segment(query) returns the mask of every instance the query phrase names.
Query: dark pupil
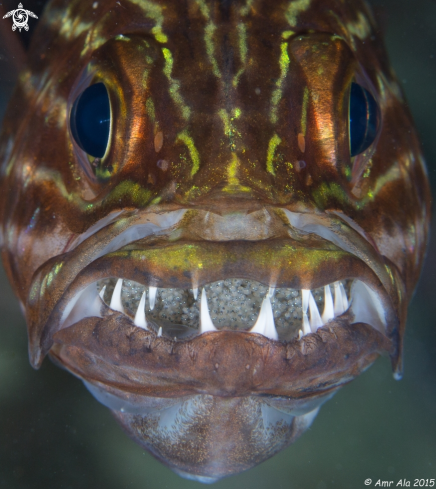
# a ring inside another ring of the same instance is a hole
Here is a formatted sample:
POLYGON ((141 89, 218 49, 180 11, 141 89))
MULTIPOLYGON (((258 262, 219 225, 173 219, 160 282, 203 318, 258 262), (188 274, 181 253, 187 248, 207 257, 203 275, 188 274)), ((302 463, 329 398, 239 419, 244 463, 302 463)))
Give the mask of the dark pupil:
POLYGON ((373 96, 365 89, 356 83, 352 83, 350 95, 349 114, 349 125, 350 147, 351 156, 355 156, 363 152, 372 144, 376 137, 379 123, 379 108, 373 96))
POLYGON ((88 87, 75 101, 71 114, 70 124, 73 136, 79 146, 87 153, 91 156, 98 158, 102 158, 105 152, 108 143, 110 127, 110 104, 107 90, 103 83, 98 83, 88 87))

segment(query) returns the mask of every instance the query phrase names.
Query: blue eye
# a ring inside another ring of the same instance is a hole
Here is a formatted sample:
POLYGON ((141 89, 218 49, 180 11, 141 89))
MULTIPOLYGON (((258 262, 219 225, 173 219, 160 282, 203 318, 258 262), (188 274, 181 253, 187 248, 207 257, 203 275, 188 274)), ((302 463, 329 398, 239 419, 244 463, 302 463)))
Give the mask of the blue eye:
POLYGON ((96 158, 101 158, 104 156, 108 143, 110 128, 110 103, 108 93, 103 83, 98 83, 88 87, 84 91, 75 101, 71 112, 70 125, 73 136, 78 145, 89 155, 96 158))
POLYGON ((350 92, 349 113, 349 130, 350 148, 351 156, 355 156, 366 150, 374 141, 376 137, 380 118, 378 106, 373 96, 365 89, 358 84, 352 83, 350 92))

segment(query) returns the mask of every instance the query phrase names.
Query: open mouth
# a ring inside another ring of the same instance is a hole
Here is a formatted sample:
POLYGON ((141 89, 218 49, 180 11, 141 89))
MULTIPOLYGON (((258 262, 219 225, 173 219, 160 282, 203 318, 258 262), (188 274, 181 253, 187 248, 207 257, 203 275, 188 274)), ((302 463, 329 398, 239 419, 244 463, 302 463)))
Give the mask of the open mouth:
MULTIPOLYGON (((264 383, 269 383, 282 355, 289 355, 288 345, 303 351, 316 351, 308 363, 282 370, 284 376, 299 376, 302 392, 308 375, 315 382, 320 372, 330 376, 322 389, 348 381, 374 360, 374 355, 395 352, 396 318, 384 262, 362 234, 346 225, 338 225, 338 217, 330 216, 336 226, 327 227, 315 217, 293 214, 287 225, 283 225, 283 214, 264 210, 242 215, 243 225, 233 225, 239 216, 232 216, 232 240, 223 232, 230 228, 224 217, 215 217, 214 231, 209 213, 196 210, 191 218, 182 220, 184 213, 115 215, 113 222, 108 218, 81 237, 68 252, 41 269, 32 289, 33 305, 37 321, 31 335, 31 352, 35 366, 48 351, 82 378, 105 383, 108 369, 115 372, 117 386, 126 382, 124 389, 142 390, 153 375, 159 385, 165 377, 177 396, 177 389, 214 393, 230 392, 234 395, 253 388, 253 379, 241 390, 233 385, 238 376, 235 372, 243 364, 259 363, 266 354, 277 357, 267 365, 271 371, 264 383), (181 374, 180 358, 199 357, 209 351, 216 352, 218 342, 224 357, 212 365, 227 363, 229 374, 213 378, 225 384, 214 387, 209 373, 186 370, 181 374), (193 221, 197 229, 207 229, 197 222, 207 218, 211 240, 188 232, 193 221), (125 373, 134 363, 136 371, 147 372, 147 381, 127 379, 125 373), (251 229, 246 220, 255 221, 255 235, 238 235, 239 230, 251 229), (165 353, 146 356, 156 345, 165 345, 165 353), (89 372, 99 363, 99 371, 89 372), (231 362, 238 362, 231 373, 231 362), (264 239, 254 239, 260 232, 264 239), (172 369, 177 373, 172 376, 167 373, 172 369)), ((290 380, 286 392, 295 385, 290 380)), ((263 390, 259 382, 254 388, 263 390)))
POLYGON ((61 328, 65 328, 87 317, 103 317, 114 312, 124 313, 138 328, 152 331, 158 336, 164 336, 175 341, 187 339, 211 331, 243 331, 262 335, 274 341, 291 341, 315 332, 321 327, 330 324, 347 313, 351 323, 366 323, 386 335, 386 321, 382 305, 376 294, 360 280, 338 281, 313 290, 284 288, 273 289, 253 280, 237 279, 225 279, 205 285, 200 292, 198 288, 194 289, 146 287, 136 282, 119 278, 109 278, 90 284, 79 296, 72 299, 66 309, 71 310, 61 328))

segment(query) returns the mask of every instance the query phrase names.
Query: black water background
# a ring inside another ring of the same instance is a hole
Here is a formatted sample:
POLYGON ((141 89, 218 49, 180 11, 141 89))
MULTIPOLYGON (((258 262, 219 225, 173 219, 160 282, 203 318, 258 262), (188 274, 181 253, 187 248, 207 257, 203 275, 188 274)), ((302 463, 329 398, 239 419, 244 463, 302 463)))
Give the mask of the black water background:
MULTIPOLYGON (((405 376, 400 383, 392 379, 389 360, 381 359, 368 371, 340 392, 322 408, 311 429, 297 443, 269 461, 250 471, 215 484, 214 488, 285 488, 289 489, 362 488, 366 479, 379 480, 394 481, 394 487, 401 478, 407 480, 436 478, 436 225, 434 225, 425 269, 410 309, 405 345, 405 376)), ((127 438, 106 410, 93 399, 78 380, 46 361, 37 373, 28 364, 25 323, 3 272, 0 282, 0 488, 17 489, 55 488, 60 489, 92 488, 115 489, 189 488, 202 487, 198 483, 182 480, 164 467, 127 438)), ((381 18, 391 59, 405 90, 421 139, 433 188, 436 195, 436 133, 435 129, 436 99, 436 2, 429 0, 388 0, 372 2, 381 18)), ((0 45, 0 120, 12 85, 4 63, 8 52, 0 45)), ((24 7, 36 12, 42 2, 27 0, 24 7)), ((1 2, 7 7, 16 2, 1 2)))

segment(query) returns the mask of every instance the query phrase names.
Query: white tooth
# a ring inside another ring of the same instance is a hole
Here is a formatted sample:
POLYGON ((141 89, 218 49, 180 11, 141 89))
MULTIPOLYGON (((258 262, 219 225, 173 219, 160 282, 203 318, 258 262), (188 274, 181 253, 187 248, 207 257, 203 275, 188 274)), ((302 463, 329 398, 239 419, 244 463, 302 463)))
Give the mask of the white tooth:
POLYGON ((106 284, 100 291, 99 295, 102 300, 104 301, 104 296, 106 288, 106 284))
POLYGON ((334 291, 335 295, 334 304, 334 310, 335 316, 339 316, 340 315, 345 311, 344 306, 344 302, 342 296, 342 290, 341 290, 339 282, 335 282, 334 285, 334 291))
POLYGON ((273 297, 275 292, 275 288, 273 287, 269 287, 268 296, 270 298, 272 298, 273 297))
POLYGON ((162 327, 159 327, 159 328, 158 332, 157 337, 161 337, 162 335, 162 327))
POLYGON ((147 330, 147 323, 145 313, 145 299, 146 295, 145 291, 144 291, 140 300, 134 320, 134 324, 139 327, 147 330))
POLYGON ((316 331, 319 327, 323 326, 323 322, 321 318, 314 298, 312 294, 310 292, 309 295, 309 299, 310 319, 310 323, 312 331, 312 332, 316 332, 316 331))
POLYGON ((303 332, 300 328, 298 337, 299 341, 303 336, 303 332))
POLYGON ((101 317, 101 311, 102 303, 98 293, 96 283, 92 283, 83 290, 79 292, 67 306, 64 311, 63 315, 61 319, 62 328, 68 327, 86 317, 101 317))
POLYGON ((302 305, 303 313, 307 313, 309 302, 309 296, 310 290, 302 289, 302 305))
POLYGON ((150 286, 149 289, 149 304, 150 310, 153 310, 155 305, 156 295, 157 291, 157 287, 150 286))
POLYGON ((331 286, 327 285, 324 288, 324 310, 322 315, 322 319, 325 325, 329 320, 334 318, 334 308, 332 296, 330 287, 331 286))
POLYGON ((123 281, 124 280, 120 278, 117 282, 113 292, 110 304, 110 308, 113 310, 118 311, 122 313, 124 313, 124 309, 121 300, 121 293, 123 281))
POLYGON ((268 293, 263 301, 258 318, 250 333, 257 333, 267 337, 273 340, 278 340, 278 335, 275 327, 273 313, 270 298, 268 293))
POLYGON ((193 295, 195 300, 197 300, 198 294, 198 288, 191 289, 193 290, 193 295))
POLYGON ((354 314, 354 318, 353 323, 360 322, 369 324, 382 333, 386 334, 387 319, 386 318, 386 311, 377 293, 361 281, 355 280, 352 285, 351 290, 351 306, 350 304, 351 313, 354 314))
POLYGON ((308 317, 306 313, 303 313, 303 322, 302 326, 303 336, 304 336, 312 332, 311 329, 308 317))
POLYGON ((210 316, 207 303, 207 298, 205 288, 203 288, 201 296, 200 313, 200 334, 210 331, 218 331, 214 325, 210 316))
POLYGON ((347 294, 342 283, 340 283, 340 286, 339 286, 342 293, 342 298, 344 311, 346 311, 348 308, 348 303, 347 294))

